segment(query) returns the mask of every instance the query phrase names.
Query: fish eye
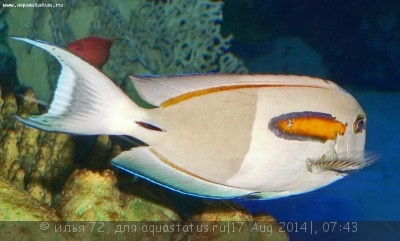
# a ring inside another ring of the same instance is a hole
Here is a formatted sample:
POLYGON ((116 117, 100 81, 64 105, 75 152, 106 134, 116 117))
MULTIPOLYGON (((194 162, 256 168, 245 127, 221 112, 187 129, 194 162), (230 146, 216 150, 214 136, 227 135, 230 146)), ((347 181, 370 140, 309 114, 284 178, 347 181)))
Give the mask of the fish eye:
POLYGON ((366 120, 364 116, 358 116, 353 125, 353 132, 356 133, 361 133, 366 127, 366 120))

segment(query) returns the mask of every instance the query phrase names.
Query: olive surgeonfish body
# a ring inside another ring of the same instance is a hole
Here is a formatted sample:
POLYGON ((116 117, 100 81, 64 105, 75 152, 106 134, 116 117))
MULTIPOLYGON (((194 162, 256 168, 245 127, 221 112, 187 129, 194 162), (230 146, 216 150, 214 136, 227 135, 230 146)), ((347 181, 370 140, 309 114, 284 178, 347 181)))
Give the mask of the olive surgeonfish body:
POLYGON ((155 106, 151 109, 141 107, 133 101, 103 73, 80 58, 64 49, 48 43, 21 38, 13 38, 44 49, 60 62, 62 68, 52 102, 47 113, 26 118, 16 117, 22 123, 41 130, 86 135, 127 135, 135 137, 146 144, 121 153, 111 161, 113 165, 144 178, 152 182, 182 193, 208 198, 231 198, 240 197, 270 199, 311 191, 329 184, 372 163, 376 159, 364 153, 366 116, 362 108, 352 96, 332 82, 304 76, 204 74, 164 76, 130 76, 132 83, 143 100, 155 106))

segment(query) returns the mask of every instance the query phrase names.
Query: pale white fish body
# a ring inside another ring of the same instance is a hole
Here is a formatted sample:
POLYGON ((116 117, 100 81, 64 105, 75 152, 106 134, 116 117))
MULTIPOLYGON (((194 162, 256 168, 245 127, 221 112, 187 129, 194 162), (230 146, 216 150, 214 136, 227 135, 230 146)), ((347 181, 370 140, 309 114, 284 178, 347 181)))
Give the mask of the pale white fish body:
MULTIPOLYGON (((307 87, 295 86, 301 83, 290 83, 291 87, 276 87, 240 88, 229 91, 221 91, 188 99, 177 104, 173 104, 152 114, 151 119, 161 124, 167 131, 159 136, 153 135, 154 139, 148 141, 153 148, 162 156, 189 173, 198 175, 208 180, 230 186, 251 189, 295 194, 309 191, 326 185, 343 177, 333 172, 323 172, 318 175, 313 174, 306 169, 305 161, 309 158, 320 158, 323 154, 335 151, 339 153, 344 152, 349 148, 355 151, 363 152, 365 140, 365 131, 356 135, 350 131, 327 142, 289 140, 279 137, 268 128, 268 120, 286 113, 300 113, 306 111, 331 114, 351 127, 358 116, 365 116, 364 112, 352 96, 342 90, 332 83, 306 77, 284 76, 247 76, 247 80, 251 79, 255 83, 261 83, 265 80, 276 78, 278 83, 297 78, 304 85, 323 82, 322 86, 314 87, 307 87)), ((228 74, 219 78, 230 78, 228 74)), ((163 78, 164 83, 169 81, 163 78)), ((158 84, 153 82, 154 86, 158 84)))
POLYGON ((158 107, 154 109, 143 109, 130 100, 108 77, 78 57, 63 49, 47 43, 20 38, 16 38, 44 49, 60 61, 62 68, 53 101, 47 114, 36 116, 31 116, 27 119, 16 118, 23 123, 42 130, 81 134, 96 134, 129 135, 139 139, 149 145, 123 152, 111 161, 114 165, 143 177, 153 182, 182 193, 211 198, 230 198, 234 197, 275 198, 309 191, 322 187, 343 177, 331 169, 327 168, 317 173, 310 171, 310 160, 318 160, 329 155, 337 168, 338 154, 361 153, 355 161, 355 169, 363 167, 363 158, 365 139, 365 113, 353 97, 332 82, 309 77, 262 75, 193 75, 149 77, 131 76, 132 81, 140 96, 146 101, 158 107))

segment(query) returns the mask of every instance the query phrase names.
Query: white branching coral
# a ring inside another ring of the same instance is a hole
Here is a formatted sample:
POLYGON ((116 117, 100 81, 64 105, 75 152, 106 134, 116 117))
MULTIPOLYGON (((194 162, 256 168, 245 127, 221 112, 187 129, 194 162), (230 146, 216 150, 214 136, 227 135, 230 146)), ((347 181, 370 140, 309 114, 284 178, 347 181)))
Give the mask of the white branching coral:
POLYGON ((156 74, 195 73, 204 72, 246 72, 244 66, 231 54, 227 52, 230 46, 231 36, 221 37, 220 28, 222 20, 222 2, 179 0, 173 0, 166 3, 144 2, 131 12, 129 20, 124 20, 120 12, 115 8, 111 16, 106 9, 102 8, 97 19, 92 23, 91 32, 96 35, 105 34, 111 38, 117 36, 120 40, 113 49, 113 57, 109 65, 111 70, 115 72, 131 72, 138 68, 134 62, 139 62, 144 72, 156 74), (126 67, 127 71, 121 71, 121 67, 126 67), (107 28, 111 24, 113 28, 107 28))
MULTIPOLYGON (((232 36, 223 37, 220 32, 221 23, 223 19, 222 12, 223 2, 215 2, 208 0, 183 0, 151 1, 145 0, 125 1, 121 0, 111 1, 87 0, 89 1, 70 1, 60 8, 40 8, 24 9, 24 13, 18 13, 18 9, 9 12, 6 17, 9 27, 9 36, 21 36, 48 41, 63 46, 78 39, 93 35, 112 38, 114 42, 109 61, 102 70, 122 87, 128 86, 129 74, 172 74, 213 72, 236 73, 244 73, 248 71, 242 62, 229 52, 230 43, 232 36), (22 21, 27 25, 20 26, 22 21)), ((48 100, 59 72, 56 61, 52 57, 38 51, 34 51, 30 46, 24 48, 9 41, 17 60, 19 80, 25 85, 34 88, 40 99, 48 100), (47 79, 49 83, 47 88, 43 84, 47 79)))

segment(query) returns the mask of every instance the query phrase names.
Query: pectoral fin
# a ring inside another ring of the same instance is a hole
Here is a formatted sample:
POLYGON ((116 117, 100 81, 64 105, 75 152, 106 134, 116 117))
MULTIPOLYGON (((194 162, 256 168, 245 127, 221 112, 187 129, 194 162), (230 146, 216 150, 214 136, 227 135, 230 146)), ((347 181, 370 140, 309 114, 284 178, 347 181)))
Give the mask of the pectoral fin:
POLYGON ((379 156, 375 153, 360 151, 362 152, 345 152, 337 154, 335 151, 334 155, 332 154, 324 154, 321 158, 317 159, 308 159, 306 162, 306 167, 309 172, 317 174, 326 171, 332 171, 343 175, 351 173, 357 171, 361 170, 363 168, 372 164, 377 160, 379 156))
POLYGON ((151 151, 150 147, 137 147, 122 153, 112 160, 112 164, 117 167, 139 176, 152 182, 178 192, 195 196, 219 199, 225 198, 246 197, 252 196, 252 193, 256 193, 257 198, 259 194, 256 190, 243 189, 227 186, 205 180, 181 171, 178 169, 162 161, 155 153, 151 151))

